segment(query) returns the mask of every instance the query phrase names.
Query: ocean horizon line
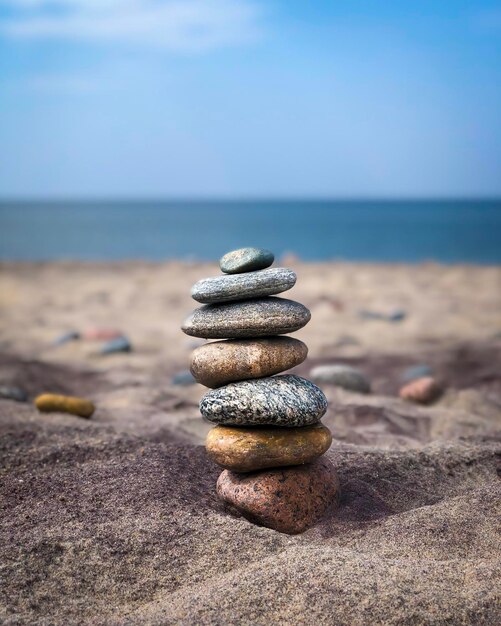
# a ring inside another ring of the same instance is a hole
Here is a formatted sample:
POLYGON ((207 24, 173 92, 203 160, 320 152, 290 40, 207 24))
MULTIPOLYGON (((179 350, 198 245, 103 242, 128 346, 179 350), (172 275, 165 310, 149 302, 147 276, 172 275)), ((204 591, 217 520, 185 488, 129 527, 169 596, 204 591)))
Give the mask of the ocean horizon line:
POLYGON ((108 204, 120 203, 132 204, 140 202, 157 203, 243 203, 302 203, 306 202, 319 203, 358 203, 362 202, 373 203, 397 203, 401 202, 418 203, 442 202, 447 203, 462 202, 501 203, 501 195, 480 195, 454 195, 423 195, 415 196, 411 195, 365 196, 333 196, 299 195, 289 196, 285 195, 255 196, 224 196, 122 196, 118 195, 86 196, 76 196, 72 195, 64 196, 0 196, 0 204, 23 204, 27 203, 48 204, 74 203, 83 204, 104 203, 108 204))
POLYGON ((375 200, 283 199, 240 200, 222 199, 185 200, 119 200, 0 201, 0 257, 13 259, 96 258, 107 259, 132 258, 156 259, 197 257, 206 259, 219 258, 224 250, 253 245, 273 250, 278 256, 293 249, 300 258, 307 260, 340 259, 366 261, 416 261, 427 260, 501 264, 501 199, 468 200, 384 199, 375 200))

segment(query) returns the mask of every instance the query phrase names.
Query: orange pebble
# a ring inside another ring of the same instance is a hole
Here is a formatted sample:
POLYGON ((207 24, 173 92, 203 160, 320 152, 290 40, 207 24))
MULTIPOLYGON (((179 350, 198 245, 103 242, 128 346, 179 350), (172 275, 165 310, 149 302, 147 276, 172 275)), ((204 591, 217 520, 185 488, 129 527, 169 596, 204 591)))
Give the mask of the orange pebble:
POLYGON ((442 390, 440 386, 434 378, 430 377, 423 377, 412 381, 401 388, 399 394, 401 399, 421 404, 427 404, 432 402, 440 396, 442 390))

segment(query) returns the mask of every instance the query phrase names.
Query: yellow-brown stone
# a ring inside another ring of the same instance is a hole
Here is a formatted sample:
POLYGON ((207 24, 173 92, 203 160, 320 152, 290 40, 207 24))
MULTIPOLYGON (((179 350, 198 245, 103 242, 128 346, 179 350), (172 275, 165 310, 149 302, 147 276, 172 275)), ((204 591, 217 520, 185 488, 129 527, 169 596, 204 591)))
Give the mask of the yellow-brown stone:
POLYGON ((206 447, 209 457, 221 467, 237 472, 249 472, 262 469, 295 465, 299 465, 311 462, 325 453, 330 447, 332 440, 332 436, 328 428, 322 425, 297 428, 243 428, 219 426, 212 429, 207 436, 206 447))
POLYGON ((192 352, 190 368, 193 375, 198 382, 208 387, 214 388, 235 381, 265 377, 285 371, 303 362, 307 356, 308 348, 304 343, 294 338, 278 337, 255 339, 240 339, 212 342, 199 347, 192 352))
POLYGON ((47 393, 38 396, 35 400, 35 404, 38 410, 42 412, 63 412, 87 418, 91 417, 95 409, 95 407, 93 403, 83 398, 47 393))

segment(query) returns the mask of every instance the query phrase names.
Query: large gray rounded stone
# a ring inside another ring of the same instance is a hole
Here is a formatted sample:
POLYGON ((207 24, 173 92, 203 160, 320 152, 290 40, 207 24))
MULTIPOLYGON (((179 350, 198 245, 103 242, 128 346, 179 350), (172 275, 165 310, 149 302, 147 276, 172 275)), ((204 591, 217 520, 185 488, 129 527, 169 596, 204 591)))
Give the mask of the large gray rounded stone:
POLYGON ((272 265, 274 258, 273 253, 267 250, 253 247, 248 247, 232 251, 224 255, 220 260, 220 267, 223 272, 227 274, 234 274, 258 270, 266 268, 272 265))
POLYGON ((203 416, 216 424, 240 426, 269 425, 288 427, 299 427, 318 423, 327 410, 327 401, 322 391, 313 383, 295 375, 284 375, 266 378, 236 382, 210 391, 204 395, 200 403, 200 410, 203 416))
POLYGON ((264 270, 231 275, 213 277, 200 280, 192 287, 191 294, 194 299, 201 303, 218 303, 266 296, 281 293, 293 287, 296 281, 296 274, 291 270, 284 268, 270 268, 264 270))
POLYGON ((205 305, 192 312, 184 322, 182 326, 182 331, 191 336, 220 339, 229 338, 242 338, 285 334, 297 331, 308 323, 311 317, 310 311, 300 303, 283 298, 269 297, 231 303, 205 305))

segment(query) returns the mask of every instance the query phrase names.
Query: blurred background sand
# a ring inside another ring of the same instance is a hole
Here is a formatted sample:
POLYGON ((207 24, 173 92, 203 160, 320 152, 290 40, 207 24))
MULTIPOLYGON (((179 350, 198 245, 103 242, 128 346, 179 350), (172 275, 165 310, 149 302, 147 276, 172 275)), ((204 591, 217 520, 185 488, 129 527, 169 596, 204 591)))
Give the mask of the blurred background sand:
MULTIPOLYGON (((216 264, 167 262, 79 263, 3 264, 2 273, 0 338, 2 350, 13 358, 94 372, 106 389, 99 393, 88 388, 99 409, 94 420, 112 421, 118 429, 125 425, 133 432, 162 427, 178 429, 200 444, 205 428, 196 406, 205 389, 197 384, 185 387, 171 384, 172 378, 188 367, 190 351, 204 341, 189 337, 180 332, 180 323, 197 304, 189 296, 189 287, 201 277, 219 274, 216 264), (70 330, 84 331, 94 327, 114 328, 124 333, 134 346, 131 353, 100 355, 99 349, 103 342, 75 340, 56 347, 53 340, 70 330), (154 415, 154 426, 144 417, 154 415)), ((460 408, 468 397, 489 412, 489 391, 498 391, 496 348, 501 340, 501 271, 496 267, 450 266, 429 263, 415 266, 337 263, 304 263, 292 257, 282 261, 298 273, 297 285, 285 295, 306 304, 312 312, 312 321, 295 335, 309 345, 309 360, 297 369, 305 375, 317 363, 344 362, 362 366, 378 394, 389 396, 386 401, 404 404, 396 398, 405 368, 423 362, 435 368, 448 390, 438 405, 460 408), (398 311, 402 320, 367 319, 367 312, 387 315, 398 311)), ((53 382, 41 380, 30 389, 32 395, 60 388, 80 392, 71 375, 62 375, 53 382)), ((328 414, 335 420, 336 404, 328 414)), ((8 371, 3 378, 8 382, 8 371)))

